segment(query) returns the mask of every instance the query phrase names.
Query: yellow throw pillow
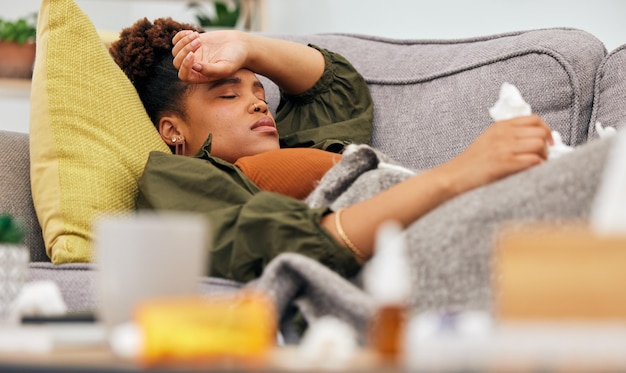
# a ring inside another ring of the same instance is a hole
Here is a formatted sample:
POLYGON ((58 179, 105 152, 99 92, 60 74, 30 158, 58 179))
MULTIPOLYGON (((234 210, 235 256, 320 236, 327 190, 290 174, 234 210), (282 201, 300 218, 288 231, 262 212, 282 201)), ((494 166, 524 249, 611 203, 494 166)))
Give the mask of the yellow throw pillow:
POLYGON ((73 0, 42 0, 37 27, 37 53, 32 83, 30 137, 31 177, 33 200, 43 234, 47 252, 53 263, 86 262, 92 260, 91 225, 94 219, 101 214, 129 212, 133 210, 137 189, 136 182, 142 171, 150 151, 170 152, 151 123, 133 86, 109 54, 91 21, 73 0))

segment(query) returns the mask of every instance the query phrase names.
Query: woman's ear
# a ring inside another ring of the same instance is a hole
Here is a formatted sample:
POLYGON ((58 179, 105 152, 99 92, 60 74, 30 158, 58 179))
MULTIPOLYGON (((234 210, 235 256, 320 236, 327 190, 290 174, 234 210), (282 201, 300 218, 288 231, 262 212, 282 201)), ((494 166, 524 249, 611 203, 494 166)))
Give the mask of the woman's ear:
POLYGON ((182 135, 178 128, 179 124, 177 118, 169 116, 165 117, 162 117, 159 122, 159 131, 160 135, 164 142, 170 146, 174 146, 175 144, 172 140, 182 135))

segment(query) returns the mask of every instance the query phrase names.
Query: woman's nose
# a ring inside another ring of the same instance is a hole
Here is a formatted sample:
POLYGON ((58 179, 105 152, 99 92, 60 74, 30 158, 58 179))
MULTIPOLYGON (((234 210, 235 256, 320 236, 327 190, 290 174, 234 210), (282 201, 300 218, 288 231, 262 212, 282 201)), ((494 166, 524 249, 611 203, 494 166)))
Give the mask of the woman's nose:
POLYGON ((254 112, 259 112, 266 113, 268 110, 268 106, 266 102, 262 100, 259 100, 251 104, 251 111, 254 112))

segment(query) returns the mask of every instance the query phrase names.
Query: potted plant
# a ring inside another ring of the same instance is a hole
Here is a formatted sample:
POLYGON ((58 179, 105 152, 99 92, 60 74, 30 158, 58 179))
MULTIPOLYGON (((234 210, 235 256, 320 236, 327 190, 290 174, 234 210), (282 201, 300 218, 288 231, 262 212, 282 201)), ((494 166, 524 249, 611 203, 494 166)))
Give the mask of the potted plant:
POLYGON ((188 5, 190 9, 195 10, 195 18, 200 26, 207 29, 214 28, 236 28, 241 15, 241 6, 240 1, 236 0, 225 1, 217 0, 212 1, 213 9, 207 9, 206 6, 197 2, 193 2, 188 5))
POLYGON ((32 73, 35 57, 36 17, 36 13, 13 21, 0 18, 0 77, 22 79, 31 79, 32 73))
POLYGON ((27 281, 30 257, 29 250, 22 244, 26 233, 19 222, 7 213, 0 215, 0 324, 8 319, 12 312, 11 306, 21 290, 23 284, 27 281))

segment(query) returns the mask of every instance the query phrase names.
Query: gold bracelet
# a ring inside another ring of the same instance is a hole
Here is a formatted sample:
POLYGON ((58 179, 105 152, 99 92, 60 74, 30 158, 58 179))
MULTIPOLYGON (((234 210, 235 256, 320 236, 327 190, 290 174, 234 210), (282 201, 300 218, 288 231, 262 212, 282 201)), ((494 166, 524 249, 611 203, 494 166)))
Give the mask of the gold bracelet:
POLYGON ((343 229, 341 222, 341 215, 344 209, 342 208, 335 212, 335 220, 336 230, 346 246, 350 249, 357 258, 362 261, 365 261, 365 257, 361 251, 353 244, 343 229))

